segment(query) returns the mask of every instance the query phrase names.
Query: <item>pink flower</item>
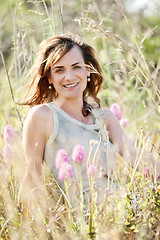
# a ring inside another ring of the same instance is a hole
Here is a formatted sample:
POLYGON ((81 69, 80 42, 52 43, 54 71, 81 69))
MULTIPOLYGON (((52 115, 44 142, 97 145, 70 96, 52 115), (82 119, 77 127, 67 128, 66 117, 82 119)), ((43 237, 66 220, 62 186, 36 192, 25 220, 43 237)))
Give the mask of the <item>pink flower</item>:
POLYGON ((143 173, 143 175, 145 178, 150 177, 150 168, 149 167, 145 167, 143 173))
POLYGON ((5 143, 7 143, 11 144, 15 143, 16 139, 17 141, 17 136, 15 131, 12 127, 11 125, 6 125, 4 131, 4 139, 5 143))
POLYGON ((67 162, 63 162, 62 165, 59 170, 59 175, 58 176, 60 180, 62 180, 66 181, 72 178, 73 176, 73 172, 71 164, 70 164, 67 162))
POLYGON ((121 118, 123 119, 119 119, 121 120, 119 121, 122 128, 127 127, 129 124, 129 122, 127 118, 121 118))
POLYGON ((13 159, 14 157, 14 153, 12 147, 8 144, 7 143, 4 147, 4 159, 7 161, 9 161, 13 159))
POLYGON ((121 112, 120 107, 118 103, 113 103, 110 107, 110 109, 120 121, 121 118, 121 112))
POLYGON ((64 162, 65 162, 69 163, 68 156, 65 150, 63 149, 61 149, 57 152, 55 164, 56 165, 56 169, 60 168, 64 162))
POLYGON ((85 151, 83 146, 79 144, 77 144, 73 150, 72 154, 72 158, 74 162, 81 164, 82 164, 83 160, 84 162, 85 156, 85 151))
POLYGON ((87 174, 90 176, 95 176, 98 172, 98 170, 96 166, 94 165, 90 165, 87 170, 87 174))

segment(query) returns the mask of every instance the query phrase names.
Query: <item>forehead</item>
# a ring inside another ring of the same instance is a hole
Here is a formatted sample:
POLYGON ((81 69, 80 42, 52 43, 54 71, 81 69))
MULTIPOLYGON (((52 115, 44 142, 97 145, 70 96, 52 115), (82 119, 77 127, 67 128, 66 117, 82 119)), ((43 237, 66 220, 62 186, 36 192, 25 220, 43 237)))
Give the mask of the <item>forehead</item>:
POLYGON ((77 45, 73 46, 73 48, 66 53, 63 57, 54 64, 54 66, 62 66, 66 64, 80 63, 84 63, 84 61, 81 49, 77 46, 75 46, 77 45))

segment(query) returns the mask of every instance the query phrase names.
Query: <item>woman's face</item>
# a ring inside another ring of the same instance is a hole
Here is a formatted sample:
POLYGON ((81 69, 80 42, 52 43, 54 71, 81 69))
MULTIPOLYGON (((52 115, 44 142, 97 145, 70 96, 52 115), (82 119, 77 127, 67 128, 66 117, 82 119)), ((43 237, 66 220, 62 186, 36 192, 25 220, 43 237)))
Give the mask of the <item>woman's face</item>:
POLYGON ((72 49, 68 52, 57 62, 51 67, 51 74, 49 80, 50 85, 52 83, 58 95, 58 98, 63 98, 65 99, 70 98, 75 99, 73 98, 78 98, 83 96, 83 92, 85 89, 87 85, 87 78, 90 74, 90 73, 84 62, 84 60, 81 51, 79 47, 75 45, 72 49))

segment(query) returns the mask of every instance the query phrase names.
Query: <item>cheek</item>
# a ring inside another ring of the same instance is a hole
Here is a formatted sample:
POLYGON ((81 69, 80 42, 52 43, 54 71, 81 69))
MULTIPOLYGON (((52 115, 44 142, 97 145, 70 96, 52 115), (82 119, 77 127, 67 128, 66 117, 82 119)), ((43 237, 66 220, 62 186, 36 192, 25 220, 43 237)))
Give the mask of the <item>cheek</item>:
POLYGON ((87 79, 88 73, 87 75, 87 71, 81 70, 78 72, 77 71, 77 75, 81 76, 82 79, 87 79))
POLYGON ((53 85, 55 85, 59 84, 59 83, 61 79, 61 77, 57 75, 55 76, 53 73, 51 77, 52 81, 51 79, 53 85))
POLYGON ((83 80, 87 82, 87 77, 89 76, 87 74, 83 74, 83 80))
POLYGON ((55 82, 54 79, 52 83, 56 91, 59 87, 59 85, 57 79, 55 82))

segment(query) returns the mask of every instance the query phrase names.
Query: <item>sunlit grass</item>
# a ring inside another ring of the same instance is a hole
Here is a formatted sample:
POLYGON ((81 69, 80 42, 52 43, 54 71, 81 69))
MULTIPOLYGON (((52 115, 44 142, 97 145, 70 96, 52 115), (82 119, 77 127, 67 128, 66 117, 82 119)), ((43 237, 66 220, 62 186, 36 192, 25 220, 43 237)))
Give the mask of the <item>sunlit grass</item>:
MULTIPOLYGON (((35 199, 32 206, 32 210, 28 208, 28 214, 24 214, 23 202, 19 197, 19 190, 24 174, 24 169, 25 163, 22 155, 16 154, 15 158, 9 162, 2 162, 0 170, 1 192, 0 191, 1 203, 0 207, 1 217, 1 230, 0 232, 2 239, 26 239, 29 237, 32 239, 86 239, 90 238, 97 239, 129 239, 132 235, 138 239, 154 239, 159 230, 160 204, 160 186, 157 180, 157 176, 154 171, 148 176, 144 175, 145 158, 139 161, 139 171, 135 172, 127 166, 123 159, 119 157, 117 159, 117 168, 115 174, 119 187, 116 191, 111 190, 107 192, 103 202, 97 205, 93 200, 90 206, 90 199, 89 205, 81 215, 81 203, 79 199, 73 208, 68 209, 68 203, 57 186, 53 178, 49 169, 44 165, 44 179, 43 200, 39 201, 35 199)), ((94 192, 93 185, 89 196, 93 199, 94 192)), ((21 148, 14 149, 15 153, 21 148)))
MULTIPOLYGON (((125 160, 118 156, 115 177, 119 185, 119 189, 108 193, 103 203, 99 205, 94 202, 83 213, 79 207, 84 205, 78 201, 74 209, 68 209, 68 203, 62 195, 53 178, 49 169, 44 164, 44 185, 42 202, 34 201, 32 211, 28 211, 27 217, 23 212, 23 203, 20 199, 19 192, 25 169, 25 163, 22 145, 22 128, 12 99, 4 66, 1 72, 1 89, 0 96, 1 106, 0 121, 1 125, 0 132, 0 224, 0 239, 65 239, 97 239, 102 240, 113 239, 117 240, 130 239, 146 240, 159 239, 160 235, 160 187, 157 172, 148 161, 150 152, 158 162, 160 160, 159 103, 160 99, 159 84, 159 66, 148 60, 143 53, 143 43, 148 33, 143 33, 143 40, 137 37, 136 28, 129 21, 123 9, 119 7, 119 14, 123 14, 122 26, 126 27, 126 39, 121 33, 121 29, 115 33, 112 20, 114 9, 113 5, 106 17, 102 16, 102 12, 94 2, 95 10, 92 6, 86 7, 82 0, 80 6, 81 15, 76 25, 80 35, 97 49, 97 54, 103 68, 105 80, 103 86, 103 91, 99 94, 103 105, 109 107, 114 101, 120 104, 123 116, 129 119, 130 124, 125 131, 135 142, 138 153, 135 167, 131 168, 126 164, 125 160), (11 161, 4 161, 3 152, 5 144, 3 137, 4 128, 7 123, 14 126, 19 137, 18 143, 14 146, 15 156, 11 161), (150 167, 152 173, 148 177, 144 176, 144 166, 150 167), (148 153, 144 156, 140 156, 139 147, 148 153), (140 168, 136 172, 136 166, 140 168)), ((12 54, 6 64, 12 87, 13 93, 16 99, 22 94, 24 85, 28 80, 28 74, 39 43, 43 38, 55 33, 65 31, 70 23, 66 23, 63 13, 63 3, 52 3, 49 11, 45 1, 32 4, 36 9, 30 9, 29 14, 30 19, 26 20, 26 11, 18 3, 12 11, 12 21, 14 25, 12 54), (36 35, 37 22, 41 23, 42 27, 36 35), (31 20, 35 23, 31 26, 31 20)), ((27 111, 25 107, 17 107, 23 122, 27 111)))

